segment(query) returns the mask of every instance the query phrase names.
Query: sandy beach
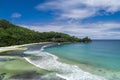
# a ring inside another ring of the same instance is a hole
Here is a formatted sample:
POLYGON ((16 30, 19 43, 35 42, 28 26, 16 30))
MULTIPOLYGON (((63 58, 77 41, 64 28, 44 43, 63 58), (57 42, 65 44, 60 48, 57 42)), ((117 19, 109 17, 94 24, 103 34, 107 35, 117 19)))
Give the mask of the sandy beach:
POLYGON ((0 53, 7 52, 7 51, 20 50, 24 50, 28 49, 24 46, 26 46, 38 44, 47 44, 52 42, 41 42, 39 43, 33 43, 20 45, 9 46, 5 47, 0 47, 0 53))

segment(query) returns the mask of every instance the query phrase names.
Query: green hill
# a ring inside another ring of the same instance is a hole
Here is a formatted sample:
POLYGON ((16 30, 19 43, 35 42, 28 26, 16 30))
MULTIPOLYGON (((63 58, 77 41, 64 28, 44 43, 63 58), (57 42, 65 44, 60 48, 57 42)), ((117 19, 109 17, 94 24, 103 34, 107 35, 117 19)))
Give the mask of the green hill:
MULTIPOLYGON (((55 32, 44 32, 42 33, 38 32, 22 27, 15 25, 6 20, 0 20, 0 46, 5 46, 16 45, 29 43, 44 42, 77 42, 81 41, 80 42, 83 40, 76 37, 72 36, 71 36, 67 34, 55 32)), ((86 41, 85 39, 84 41, 86 41)))

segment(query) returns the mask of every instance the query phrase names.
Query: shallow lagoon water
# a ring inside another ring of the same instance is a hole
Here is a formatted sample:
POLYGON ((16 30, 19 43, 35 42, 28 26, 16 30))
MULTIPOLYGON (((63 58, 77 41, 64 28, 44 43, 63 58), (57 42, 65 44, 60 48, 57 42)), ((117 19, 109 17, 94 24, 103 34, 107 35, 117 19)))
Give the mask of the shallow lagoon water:
POLYGON ((119 65, 120 59, 120 41, 93 41, 90 43, 73 43, 58 45, 36 45, 28 46, 27 45, 28 49, 24 51, 13 51, 6 53, 14 55, 13 54, 21 55, 25 54, 27 55, 29 56, 20 56, 26 59, 25 60, 37 67, 40 68, 47 70, 52 71, 50 74, 46 74, 42 77, 47 79, 50 80, 54 78, 55 80, 60 79, 57 77, 65 78, 60 80, 65 80, 63 79, 71 80, 110 80, 120 80, 120 63, 119 65), (32 55, 33 56, 30 56, 28 55, 32 55))
MULTIPOLYGON (((67 44, 56 46, 46 48, 45 51, 46 51, 53 54, 57 56, 60 56, 58 57, 66 60, 67 62, 67 59, 69 63, 71 62, 77 64, 75 65, 79 65, 79 67, 92 73, 95 74, 102 76, 108 79, 109 80, 120 80, 120 41, 118 40, 103 40, 99 41, 94 41, 90 43, 77 43, 67 44)), ((64 61, 63 59, 62 61, 64 61)))

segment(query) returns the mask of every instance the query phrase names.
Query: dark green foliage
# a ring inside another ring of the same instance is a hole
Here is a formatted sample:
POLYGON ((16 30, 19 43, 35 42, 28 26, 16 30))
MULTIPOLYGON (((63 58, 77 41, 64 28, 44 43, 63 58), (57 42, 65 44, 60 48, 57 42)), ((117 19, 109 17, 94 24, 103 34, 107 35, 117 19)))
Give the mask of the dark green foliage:
POLYGON ((69 35, 67 34, 55 32, 42 32, 44 33, 40 33, 44 36, 45 40, 49 41, 60 42, 78 42, 80 39, 69 35))
POLYGON ((87 39, 86 38, 82 40, 76 37, 68 35, 68 34, 61 33, 55 32, 44 32, 42 33, 31 30, 29 30, 29 29, 14 25, 11 23, 5 20, 0 20, 0 46, 7 46, 14 45, 25 44, 30 43, 45 42, 79 42, 88 40, 87 41, 89 40, 87 39))
POLYGON ((87 37, 86 37, 82 39, 82 42, 91 42, 91 39, 87 37))
POLYGON ((2 19, 1 21, 0 19, 0 28, 6 28, 14 26, 9 22, 6 20, 2 19))

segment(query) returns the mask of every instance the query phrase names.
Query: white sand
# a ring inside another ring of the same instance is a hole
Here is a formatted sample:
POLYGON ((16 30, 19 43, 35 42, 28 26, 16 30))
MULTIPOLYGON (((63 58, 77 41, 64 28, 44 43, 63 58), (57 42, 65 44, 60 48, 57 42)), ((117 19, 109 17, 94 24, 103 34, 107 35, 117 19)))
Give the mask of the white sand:
POLYGON ((5 47, 0 47, 0 53, 8 51, 17 50, 24 50, 28 49, 24 46, 27 46, 37 44, 43 44, 52 43, 50 42, 41 42, 39 43, 33 43, 20 45, 17 45, 5 47))

